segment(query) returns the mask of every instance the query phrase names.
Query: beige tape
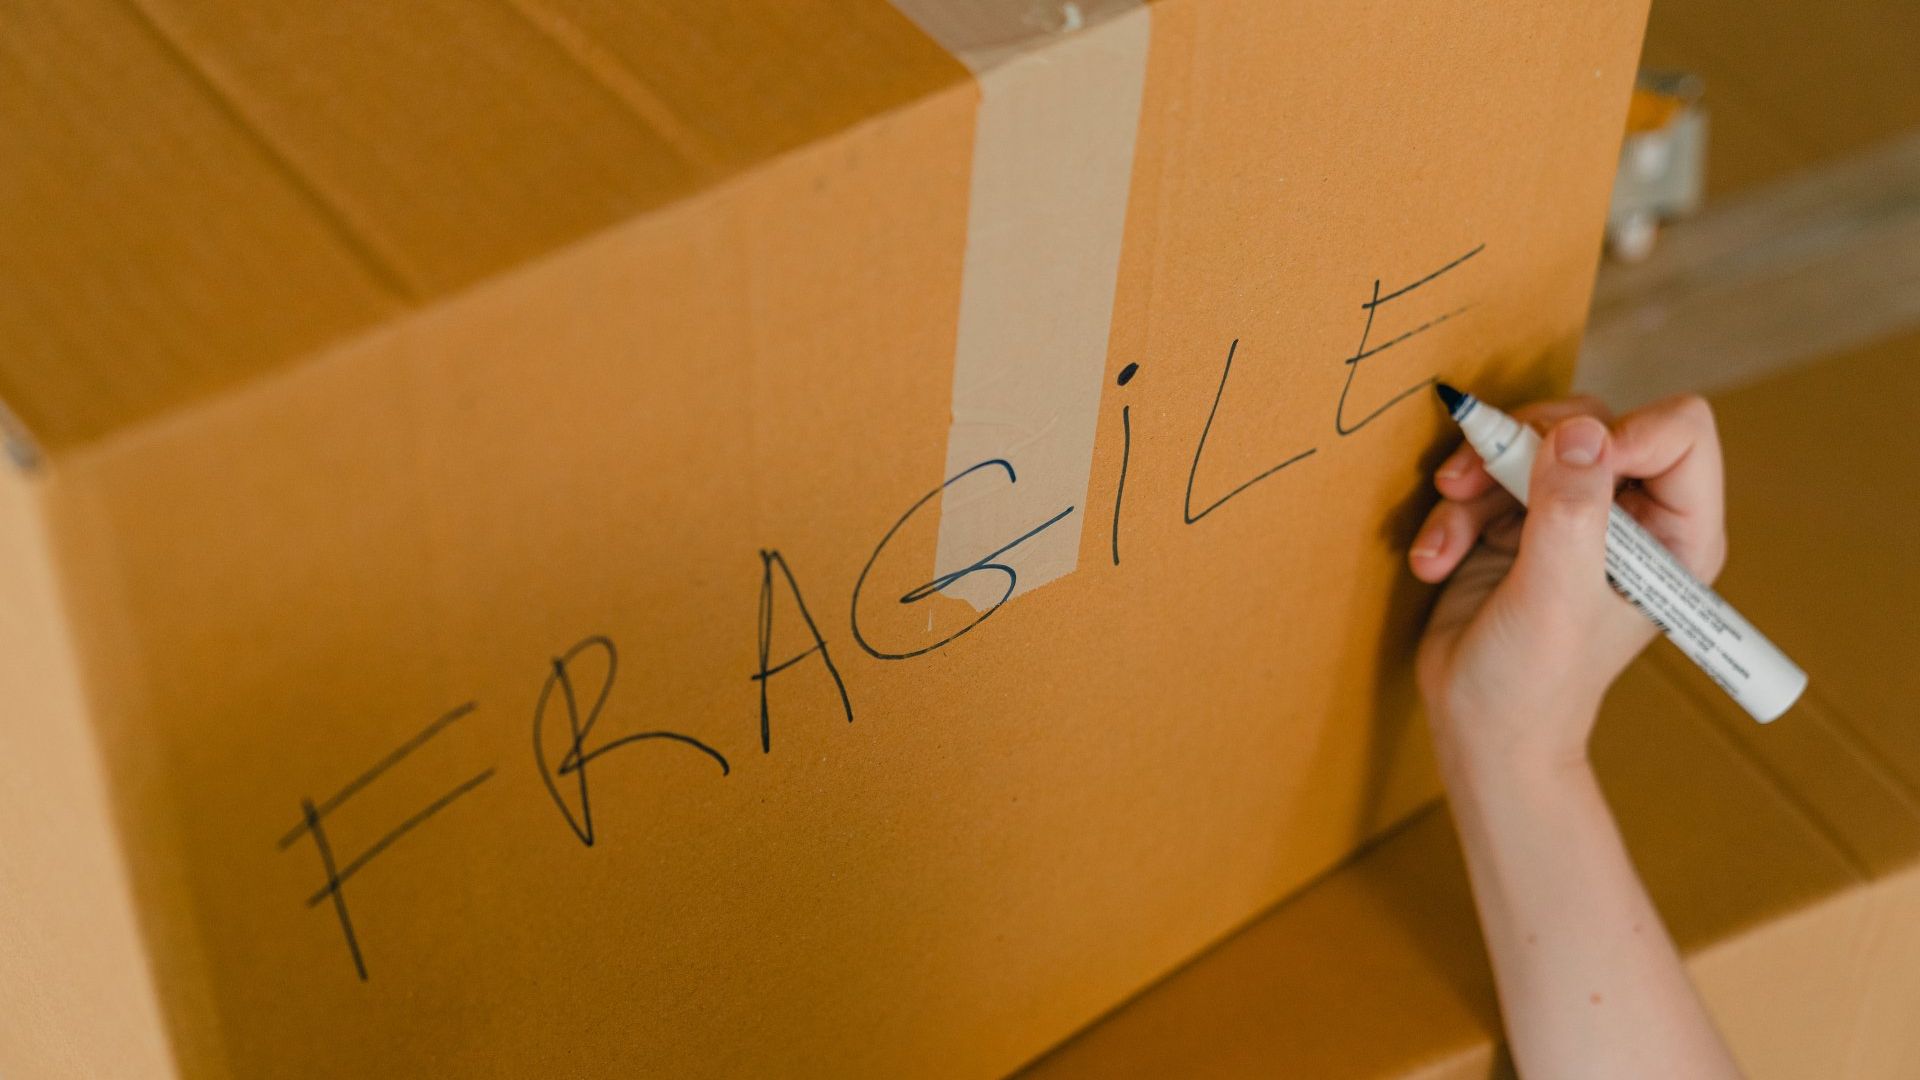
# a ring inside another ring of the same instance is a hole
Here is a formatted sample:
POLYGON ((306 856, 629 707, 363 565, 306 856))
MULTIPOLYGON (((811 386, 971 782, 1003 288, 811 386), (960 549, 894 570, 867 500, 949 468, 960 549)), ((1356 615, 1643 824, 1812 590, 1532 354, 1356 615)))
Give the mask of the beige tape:
MULTIPOLYGON (((936 574, 966 566, 1072 506, 1075 513, 995 559, 1017 571, 1017 594, 1066 575, 1077 566, 1082 525, 1088 518, 1089 484, 1151 27, 1148 10, 1136 0, 1043 4, 1010 0, 892 0, 975 72, 983 93, 977 122, 947 460, 949 476, 988 459, 1004 458, 1018 474, 1016 484, 995 483, 1004 473, 982 474, 979 484, 956 486, 942 498, 936 574)), ((1007 585, 1001 574, 977 574, 945 590, 983 609, 999 601, 1007 585)))
POLYGON ((1142 14, 1143 0, 892 0, 892 4, 980 77, 1017 55, 1052 46, 1062 39, 1128 13, 1142 14))

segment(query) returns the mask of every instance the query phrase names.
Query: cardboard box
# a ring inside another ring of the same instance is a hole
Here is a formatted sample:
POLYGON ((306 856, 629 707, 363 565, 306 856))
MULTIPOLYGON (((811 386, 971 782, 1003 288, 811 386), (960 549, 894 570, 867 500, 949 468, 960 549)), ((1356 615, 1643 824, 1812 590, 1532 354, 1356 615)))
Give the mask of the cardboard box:
POLYGON ((15 120, 0 185, 0 392, 19 469, 0 481, 3 639, 0 1070, 12 1075, 1002 1075, 1428 802, 1436 790, 1404 663, 1425 597, 1400 571, 1443 420, 1422 398, 1438 371, 1504 395, 1564 388, 1582 320, 1645 5, 1378 1, 1327 8, 1249 0, 1027 4, 541 0, 322 5, 146 0, 137 5, 47 4, 0 14, 0 110, 15 120))
MULTIPOLYGON (((1920 334, 1723 395, 1716 403, 1726 451, 1732 556, 1720 589, 1812 675, 1806 699, 1772 725, 1758 726, 1664 641, 1628 670, 1609 698, 1596 732, 1594 760, 1641 873, 1747 1076, 1901 1079, 1920 1074, 1920 1036, 1911 1021, 1920 999, 1920 742, 1913 725, 1920 678, 1912 661, 1920 635, 1920 580, 1912 556, 1914 474, 1920 473, 1920 437, 1910 420, 1920 408, 1920 334)), ((1067 1044, 1024 1075, 1030 1080, 1142 1077, 1485 1077, 1512 1073, 1499 1054, 1499 1011, 1455 837, 1444 809, 1436 807, 1067 1044)))

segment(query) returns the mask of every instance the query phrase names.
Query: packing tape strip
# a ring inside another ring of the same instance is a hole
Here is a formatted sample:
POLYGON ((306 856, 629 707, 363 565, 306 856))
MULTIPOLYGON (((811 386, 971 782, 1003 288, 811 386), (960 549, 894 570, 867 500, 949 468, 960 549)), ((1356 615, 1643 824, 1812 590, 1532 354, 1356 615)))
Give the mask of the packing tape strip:
MULTIPOLYGON (((947 477, 995 457, 1011 463, 1017 483, 953 487, 942 498, 935 573, 960 569, 1072 506, 1075 512, 994 560, 1016 571, 1016 595, 1071 573, 1078 564, 1144 82, 1150 29, 1149 11, 1140 0, 1038 3, 1027 0, 892 0, 893 4, 969 67, 980 86, 947 458, 947 477)), ((1007 580, 991 573, 968 576, 944 590, 983 610, 1002 600, 1007 580)))

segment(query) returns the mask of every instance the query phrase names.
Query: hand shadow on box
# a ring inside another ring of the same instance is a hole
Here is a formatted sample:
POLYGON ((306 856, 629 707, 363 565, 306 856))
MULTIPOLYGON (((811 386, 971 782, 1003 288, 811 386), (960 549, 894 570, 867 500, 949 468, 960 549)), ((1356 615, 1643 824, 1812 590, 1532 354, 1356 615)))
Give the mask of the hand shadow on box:
MULTIPOLYGON (((1360 882, 1396 920, 1400 930, 1423 957, 1428 967, 1452 989, 1457 1004, 1500 1043, 1489 1076, 1512 1077, 1513 1068, 1504 1048, 1498 1005, 1456 836, 1442 796, 1438 805, 1416 810, 1394 795, 1414 777, 1432 773, 1432 751, 1414 680, 1413 656, 1438 590, 1417 580, 1402 562, 1391 586, 1378 652, 1364 774, 1352 829, 1361 837, 1392 826, 1349 858, 1355 860, 1385 844, 1397 847, 1356 868, 1360 882)), ((1533 355, 1489 357, 1474 380, 1474 389, 1494 401, 1521 402, 1565 395, 1566 384, 1549 373, 1570 368, 1580 340, 1577 334, 1533 355)), ((1379 539, 1403 556, 1438 497, 1431 480, 1434 470, 1459 441, 1449 428, 1447 436, 1421 456, 1405 499, 1382 522, 1379 539)))
MULTIPOLYGON (((1439 590, 1416 579, 1404 559, 1422 522, 1439 499, 1432 480, 1435 469, 1461 440, 1451 424, 1441 420, 1442 437, 1426 450, 1405 474, 1405 496, 1384 518, 1375 539, 1398 556, 1379 636, 1360 646, 1373 649, 1376 678, 1369 697, 1371 725, 1354 819, 1349 823, 1354 835, 1365 836, 1411 817, 1415 810, 1403 794, 1412 782, 1433 773, 1432 755, 1414 680, 1413 661, 1417 644, 1439 590)), ((1521 402, 1564 395, 1566 383, 1550 376, 1578 353, 1579 337, 1575 335, 1533 354, 1488 357, 1472 380, 1475 389, 1494 402, 1521 402)), ((1430 393, 1422 404, 1441 414, 1430 393)))

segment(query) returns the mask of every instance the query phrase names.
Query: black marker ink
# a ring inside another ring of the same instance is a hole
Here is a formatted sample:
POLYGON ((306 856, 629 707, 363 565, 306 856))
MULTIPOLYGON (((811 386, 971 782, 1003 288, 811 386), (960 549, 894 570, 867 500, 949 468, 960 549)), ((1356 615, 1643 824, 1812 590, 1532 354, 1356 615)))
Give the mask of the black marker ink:
POLYGON ((859 620, 859 601, 867 578, 889 542, 921 508, 952 485, 981 470, 996 467, 1004 471, 1010 484, 1018 482, 1013 465, 1004 459, 988 459, 959 472, 919 499, 887 530, 860 573, 852 594, 850 619, 853 636, 862 649, 877 659, 898 660, 920 656, 945 646, 978 626, 1003 606, 1015 590, 1018 575, 1012 567, 992 561, 1048 529, 1074 512, 1074 507, 1068 507, 990 553, 959 569, 939 576, 901 596, 898 603, 912 604, 931 596, 975 573, 993 571, 1006 575, 1006 588, 1002 597, 967 625, 930 645, 902 652, 879 651, 862 633, 859 620))
POLYGON ((1355 376, 1362 361, 1442 324, 1467 310, 1471 305, 1461 306, 1427 321, 1379 345, 1369 348, 1368 343, 1375 314, 1381 305, 1419 289, 1462 265, 1483 251, 1485 247, 1483 243, 1420 279, 1384 295, 1380 294, 1380 280, 1374 280, 1371 300, 1362 304, 1366 318, 1359 344, 1354 355, 1346 359, 1347 375, 1336 409, 1336 430, 1342 437, 1354 434, 1392 407, 1435 382, 1433 377, 1422 380, 1400 391, 1351 426, 1344 421, 1344 410, 1355 376))
MULTIPOLYGON (((1127 473, 1129 465, 1131 440, 1130 405, 1122 405, 1123 445, 1121 467, 1116 489, 1111 527, 1111 548, 1112 564, 1118 566, 1120 562, 1119 547, 1120 516, 1127 473)), ((1118 386, 1125 387, 1138 372, 1139 364, 1130 362, 1120 372, 1116 381, 1118 386)))
POLYGON ((760 734, 763 753, 770 753, 770 716, 768 698, 768 680, 814 654, 819 655, 836 688, 847 722, 852 724, 854 717, 846 686, 833 660, 829 649, 806 605, 790 567, 779 551, 763 549, 759 552, 764 569, 760 596, 758 670, 751 678, 759 683, 760 711, 760 734), (813 642, 807 649, 769 668, 774 625, 773 572, 776 565, 813 642))
POLYGON ((1192 525, 1256 484, 1315 453, 1318 448, 1311 448, 1296 454, 1258 474, 1234 488, 1196 514, 1192 510, 1193 491, 1198 468, 1231 371, 1238 343, 1236 338, 1230 345, 1214 400, 1193 455, 1183 508, 1185 524, 1192 525))
POLYGON ((472 713, 478 706, 470 701, 439 717, 326 799, 317 804, 309 798, 301 798, 302 821, 279 838, 277 847, 284 852, 303 835, 312 837, 325 874, 325 884, 306 899, 307 906, 314 907, 330 899, 359 980, 368 981, 368 971, 342 886, 401 838, 493 776, 495 769, 489 768, 464 781, 391 830, 342 867, 338 863, 322 821, 355 794, 456 721, 472 713))
POLYGON ((550 672, 536 703, 532 728, 534 757, 542 782, 574 835, 588 848, 596 843, 587 770, 588 763, 617 749, 640 742, 658 740, 681 744, 704 753, 721 767, 723 777, 731 772, 725 756, 695 737, 669 731, 648 731, 622 736, 592 750, 585 749, 586 739, 598 722, 617 676, 618 654, 612 641, 601 634, 586 638, 552 661, 550 672), (582 718, 572 676, 572 666, 582 653, 592 648, 602 651, 606 659, 606 673, 591 706, 582 718), (550 767, 543 743, 546 714, 557 687, 566 710, 570 736, 569 748, 556 769, 550 767), (575 775, 581 811, 577 817, 560 790, 558 777, 575 775))

